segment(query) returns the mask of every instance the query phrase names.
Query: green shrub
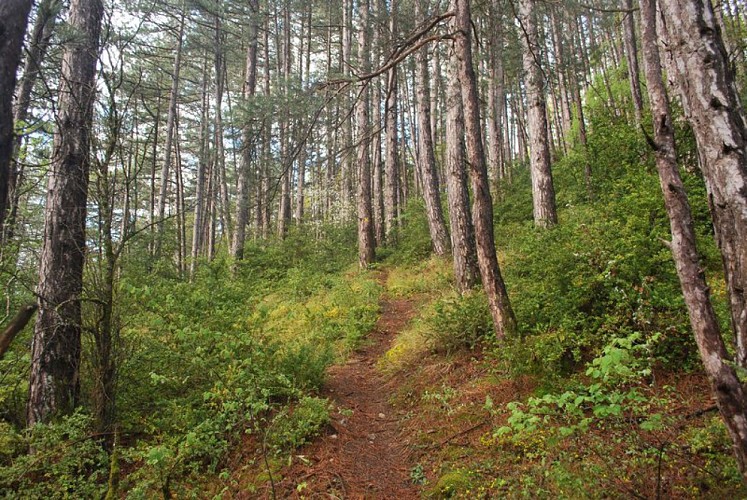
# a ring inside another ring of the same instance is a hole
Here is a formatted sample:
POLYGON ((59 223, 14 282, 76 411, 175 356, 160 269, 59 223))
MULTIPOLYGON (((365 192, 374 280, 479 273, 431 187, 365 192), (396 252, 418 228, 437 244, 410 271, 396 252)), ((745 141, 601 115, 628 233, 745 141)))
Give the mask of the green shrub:
POLYGON ((431 347, 434 351, 450 353, 465 348, 473 348, 477 343, 490 337, 493 331, 493 326, 485 294, 475 291, 464 295, 454 295, 437 300, 434 305, 435 314, 428 319, 431 335, 429 339, 431 347))
MULTIPOLYGON (((623 338, 615 339, 605 346, 601 355, 592 360, 585 373, 591 382, 580 384, 575 388, 559 393, 548 393, 541 397, 532 397, 524 404, 517 402, 508 403, 507 407, 511 413, 508 419, 508 425, 497 429, 495 436, 501 436, 513 433, 520 439, 547 426, 551 422, 559 423, 558 432, 563 437, 578 431, 585 431, 594 421, 609 418, 622 418, 625 411, 638 416, 647 414, 646 399, 634 385, 651 375, 652 351, 658 339, 658 334, 646 339, 638 332, 623 338)), ((641 422, 642 427, 656 425, 656 418, 650 418, 641 422)), ((485 405, 492 410, 492 404, 489 400, 485 405)))
POLYGON ((326 398, 310 397, 302 397, 289 413, 281 413, 276 416, 268 429, 267 441, 277 452, 295 449, 306 443, 311 438, 317 435, 324 425, 329 422, 330 402, 326 398))
POLYGON ((395 247, 396 251, 390 256, 389 261, 395 264, 411 264, 419 262, 426 259, 432 253, 432 244, 428 227, 424 203, 421 199, 410 199, 401 217, 402 228, 396 231, 395 235, 396 243, 395 247))
MULTIPOLYGON (((38 424, 33 427, 23 444, 28 446, 32 453, 14 455, 7 465, 0 467, 0 496, 13 498, 22 492, 23 496, 29 498, 101 498, 106 491, 109 466, 108 455, 102 447, 100 442, 92 436, 92 419, 80 411, 57 422, 49 424, 38 424)), ((14 446, 21 447, 16 435, 14 446)))

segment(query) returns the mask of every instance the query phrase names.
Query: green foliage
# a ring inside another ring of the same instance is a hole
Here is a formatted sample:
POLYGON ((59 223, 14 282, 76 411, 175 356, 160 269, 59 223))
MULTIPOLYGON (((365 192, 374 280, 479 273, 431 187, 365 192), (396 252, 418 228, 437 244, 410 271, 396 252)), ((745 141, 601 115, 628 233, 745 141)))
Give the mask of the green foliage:
MULTIPOLYGON (((623 338, 634 332, 660 333, 661 337, 655 349, 655 358, 667 367, 697 367, 697 355, 670 250, 661 242, 669 239, 669 225, 651 155, 640 134, 623 119, 609 113, 605 103, 590 105, 589 114, 593 127, 587 151, 574 150, 553 165, 560 212, 560 225, 549 230, 538 230, 532 225, 529 186, 527 173, 517 172, 517 185, 496 208, 499 224, 496 231, 506 281, 522 334, 521 338, 511 339, 498 354, 514 373, 531 373, 549 380, 565 377, 596 355, 605 343, 615 338, 623 338), (589 203, 581 174, 586 160, 592 161, 595 200, 589 203)), ((719 275, 720 261, 713 241, 702 179, 684 171, 684 178, 695 212, 694 216, 705 268, 719 275)), ((688 130, 679 130, 687 150, 688 130)), ((716 308, 723 311, 720 296, 716 293, 716 308)))
POLYGON ((431 335, 429 339, 431 347, 434 351, 449 353, 466 348, 472 348, 479 342, 489 338, 494 330, 485 295, 476 291, 462 295, 455 294, 441 298, 434 303, 435 314, 428 318, 428 324, 431 335))
POLYGON ((286 450, 291 450, 299 447, 306 443, 311 438, 317 435, 324 425, 329 422, 330 404, 326 398, 310 397, 302 397, 288 414, 280 413, 274 418, 268 430, 267 441, 269 445, 279 452, 286 450))
POLYGON ((396 244, 395 251, 388 259, 392 264, 413 264, 427 259, 432 251, 432 244, 428 227, 424 203, 421 199, 410 199, 400 218, 402 225, 395 233, 396 244))
MULTIPOLYGON (((186 282, 170 262, 158 262, 131 252, 125 256, 116 292, 118 310, 123 312, 115 352, 117 359, 117 423, 123 436, 138 436, 121 447, 113 470, 101 443, 89 438, 91 422, 87 412, 90 376, 84 375, 82 411, 58 424, 37 427, 25 438, 4 421, 0 429, 0 486, 3 492, 20 491, 33 497, 101 497, 106 492, 110 469, 122 474, 118 488, 132 498, 151 498, 158 495, 191 496, 209 478, 216 478, 247 433, 265 437, 273 448, 282 454, 303 443, 321 429, 329 419, 328 401, 313 396, 323 383, 327 367, 361 343, 378 319, 380 287, 369 274, 355 270, 355 233, 348 228, 323 228, 328 237, 318 241, 295 229, 284 242, 248 246, 245 261, 233 263, 221 253, 212 263, 202 262, 193 281, 186 282), (30 456, 24 453, 29 447, 38 451, 30 456)), ((22 423, 28 353, 21 349, 11 352, 0 364, 4 375, 18 382, 4 385, 0 393, 2 416, 19 414, 18 423, 22 423)))
POLYGON ((0 422, 0 465, 6 465, 10 463, 14 457, 18 455, 24 451, 26 447, 25 439, 9 424, 5 422, 0 422))
POLYGON ((139 465, 122 486, 145 497, 167 486, 175 491, 208 472, 214 475, 224 466, 224 459, 245 432, 271 432, 273 445, 282 451, 301 443, 327 420, 326 404, 307 394, 321 387, 327 367, 336 359, 336 355, 356 346, 372 328, 378 316, 379 286, 365 274, 353 273, 342 274, 342 258, 333 258, 334 245, 290 239, 279 246, 256 250, 238 268, 239 279, 231 279, 232 267, 226 260, 204 265, 194 283, 164 280, 153 283, 123 279, 123 299, 131 305, 129 322, 122 335, 130 352, 120 369, 123 427, 145 432, 152 436, 122 456, 124 461, 139 465))
MULTIPOLYGON (((641 333, 634 333, 627 337, 614 339, 603 348, 603 353, 589 364, 585 374, 590 378, 590 383, 579 384, 577 388, 558 394, 548 393, 541 397, 530 397, 526 404, 513 402, 506 405, 510 413, 507 425, 496 430, 495 437, 513 434, 519 440, 552 422, 559 423, 558 434, 562 437, 587 429, 596 420, 610 418, 622 418, 626 412, 635 415, 645 414, 647 400, 633 384, 651 375, 651 353, 659 335, 654 335, 644 341, 641 333)), ((643 421, 643 430, 651 430, 656 426, 657 418, 651 417, 643 421)), ((487 409, 492 410, 492 404, 486 402, 487 409)))
POLYGON ((468 492, 472 484, 474 475, 471 471, 464 469, 458 469, 449 471, 440 476, 438 480, 426 493, 427 496, 433 498, 452 498, 456 496, 460 493, 468 492))
MULTIPOLYGON (((106 481, 108 474, 108 456, 99 443, 91 434, 92 420, 83 413, 78 412, 53 424, 37 424, 25 438, 22 447, 17 435, 10 437, 17 452, 30 448, 34 453, 14 453, 6 466, 0 468, 0 497, 16 497, 21 491, 26 498, 101 498, 106 490, 106 481)), ((4 433, 4 439, 8 439, 9 435, 4 433)))
POLYGON ((452 286, 453 278, 453 268, 450 260, 432 256, 430 258, 411 265, 399 265, 388 270, 387 289, 390 294, 397 296, 430 295, 439 294, 452 286))
POLYGON ((425 485, 428 481, 422 464, 419 463, 413 466, 410 472, 410 477, 413 484, 420 485, 425 485))

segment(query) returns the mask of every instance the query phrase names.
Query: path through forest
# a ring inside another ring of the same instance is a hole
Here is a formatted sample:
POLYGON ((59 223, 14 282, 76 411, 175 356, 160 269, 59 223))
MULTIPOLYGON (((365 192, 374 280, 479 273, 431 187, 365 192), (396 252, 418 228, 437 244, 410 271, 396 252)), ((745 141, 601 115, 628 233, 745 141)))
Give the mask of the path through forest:
MULTIPOLYGON (((334 403, 331 426, 335 429, 298 451, 293 465, 283 472, 283 479, 275 486, 277 498, 297 497, 312 498, 378 498, 398 499, 417 498, 418 490, 411 482, 408 444, 400 418, 388 401, 396 387, 396 379, 388 378, 377 370, 376 363, 389 348, 396 336, 407 324, 414 314, 414 306, 411 300, 383 297, 381 304, 381 314, 376 326, 365 345, 354 353, 345 364, 332 367, 323 394, 334 403)), ((380 278, 385 281, 385 274, 380 278)))

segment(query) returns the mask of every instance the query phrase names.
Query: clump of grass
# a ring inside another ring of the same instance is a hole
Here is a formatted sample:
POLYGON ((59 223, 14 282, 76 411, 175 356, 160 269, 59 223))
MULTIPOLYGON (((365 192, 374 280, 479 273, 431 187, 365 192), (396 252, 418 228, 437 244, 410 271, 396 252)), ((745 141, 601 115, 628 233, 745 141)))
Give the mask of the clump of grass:
POLYGON ((436 296, 452 288, 453 284, 453 270, 449 259, 432 256, 426 260, 410 265, 394 267, 390 269, 386 284, 389 294, 396 297, 407 297, 422 294, 436 296))

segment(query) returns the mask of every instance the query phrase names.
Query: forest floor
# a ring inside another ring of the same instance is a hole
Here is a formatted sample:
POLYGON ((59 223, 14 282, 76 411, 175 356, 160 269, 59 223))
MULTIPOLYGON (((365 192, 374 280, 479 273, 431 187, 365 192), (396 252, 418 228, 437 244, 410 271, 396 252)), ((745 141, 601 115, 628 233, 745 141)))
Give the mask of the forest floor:
MULTIPOLYGON (((434 352, 417 334, 436 295, 431 290, 434 280, 432 271, 406 276, 396 269, 381 270, 377 277, 384 289, 380 302, 380 317, 363 344, 342 364, 332 366, 320 395, 331 401, 330 422, 317 437, 285 458, 255 456, 231 498, 374 499, 533 497, 550 498, 602 497, 607 498, 648 498, 653 491, 660 498, 744 498, 744 491, 729 452, 729 441, 714 412, 706 378, 699 372, 672 373, 658 370, 649 382, 642 382, 638 388, 650 406, 649 413, 661 415, 667 426, 643 432, 635 418, 601 420, 566 440, 553 437, 560 423, 552 421, 534 434, 517 438, 499 436, 494 430, 506 425, 511 412, 505 408, 513 401, 525 401, 539 389, 535 376, 508 372, 494 353, 478 346, 450 353, 434 352), (405 287, 411 278, 417 289, 405 287)), ((248 443, 244 450, 257 449, 256 443, 248 443)))
MULTIPOLYGON (((330 432, 298 451, 293 464, 282 472, 283 479, 274 485, 277 498, 297 497, 310 498, 417 498, 420 493, 409 477, 412 467, 408 431, 403 425, 403 412, 394 409, 390 400, 398 385, 398 378, 383 374, 377 368, 377 363, 390 347, 393 341, 416 313, 416 302, 411 298, 391 298, 384 294, 381 303, 381 314, 376 326, 363 346, 354 352, 345 364, 333 366, 328 372, 329 377, 322 394, 334 404, 330 432)), ((381 273, 379 280, 384 284, 386 280, 386 273, 381 273)))

